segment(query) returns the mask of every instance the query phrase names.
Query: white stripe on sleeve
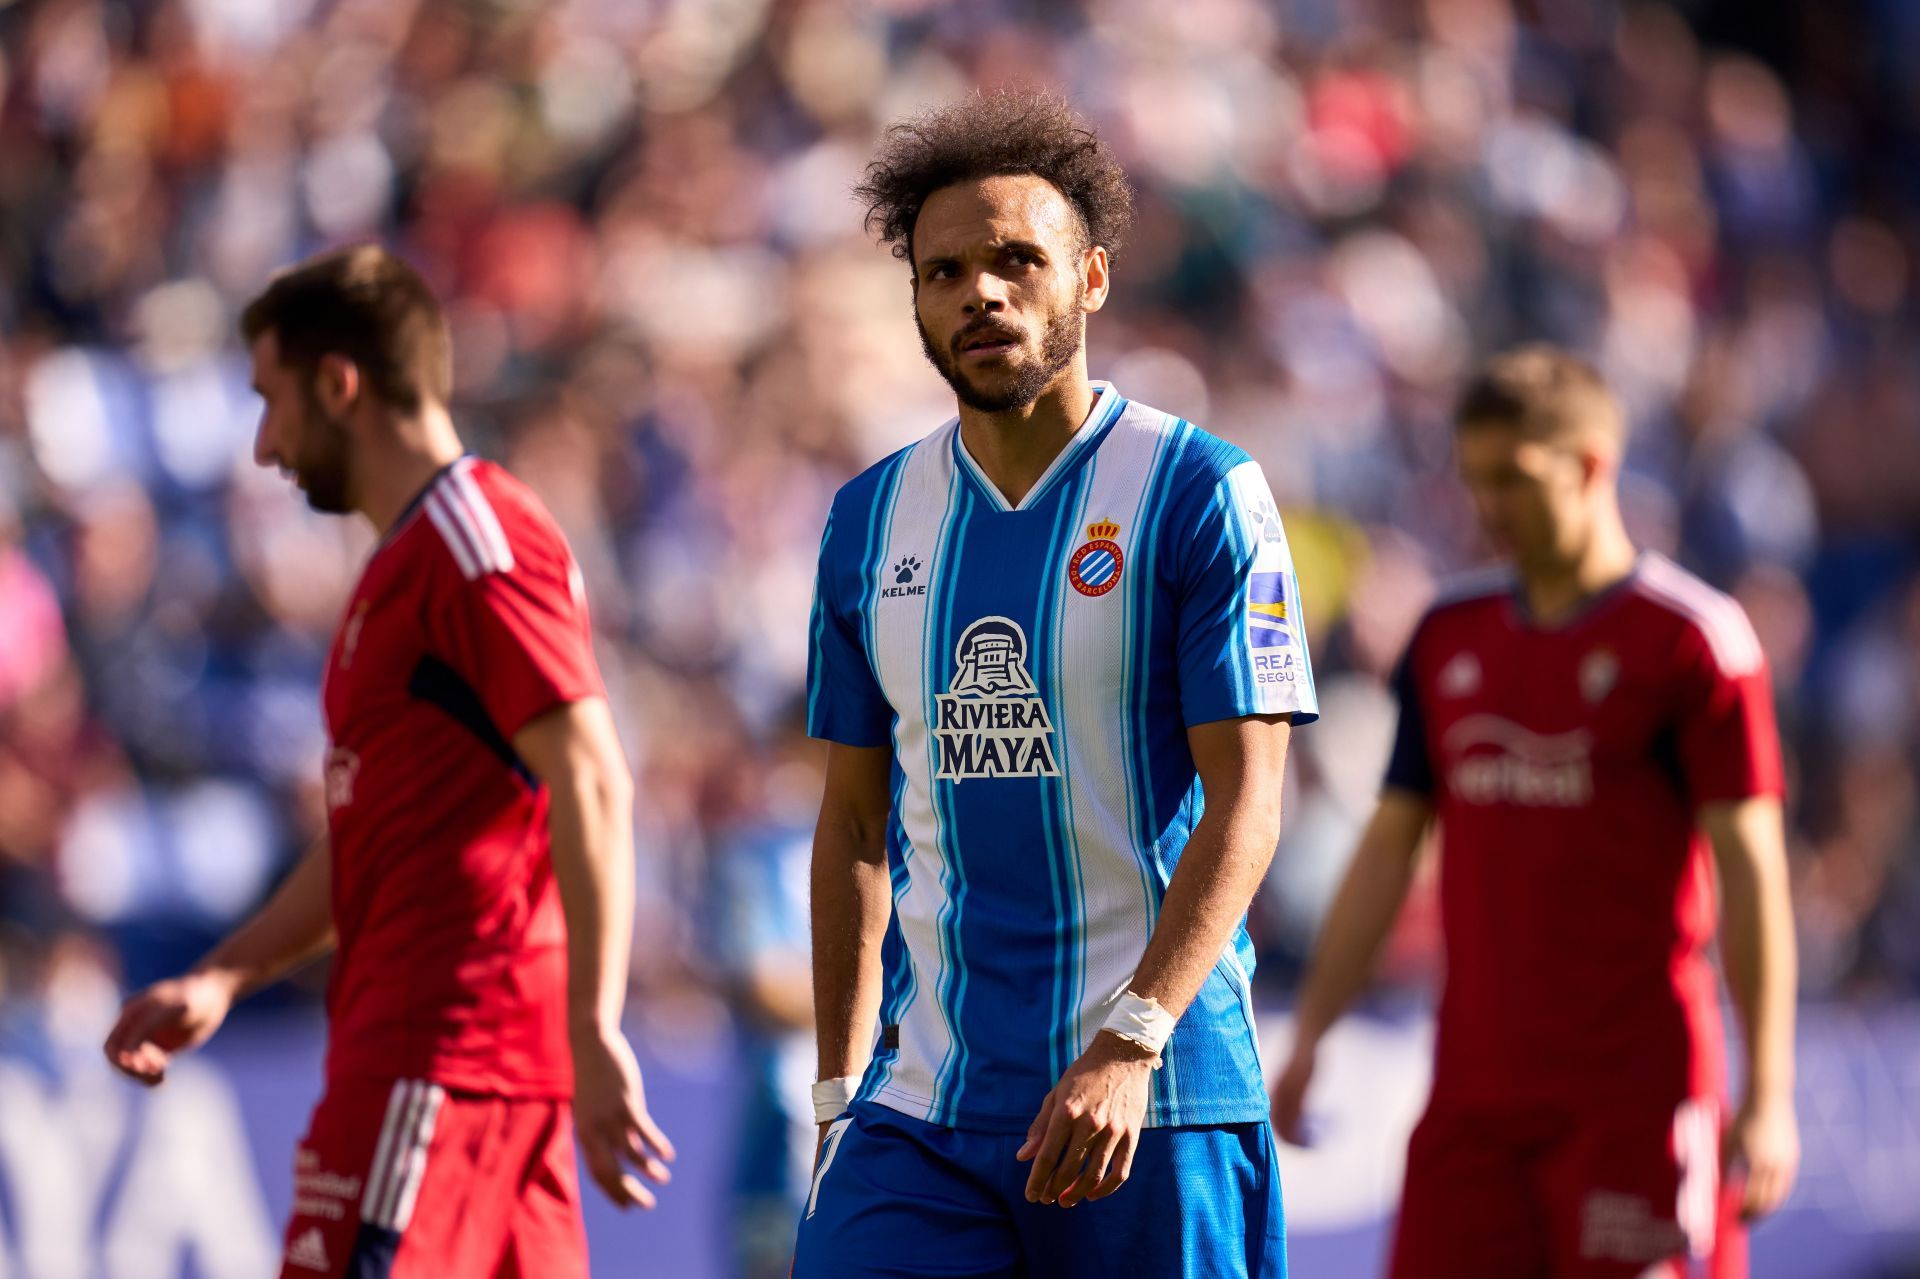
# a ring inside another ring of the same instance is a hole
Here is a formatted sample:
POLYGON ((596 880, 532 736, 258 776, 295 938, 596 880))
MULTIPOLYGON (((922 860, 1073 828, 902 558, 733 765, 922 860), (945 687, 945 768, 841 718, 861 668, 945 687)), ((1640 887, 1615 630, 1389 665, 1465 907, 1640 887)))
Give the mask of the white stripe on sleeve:
POLYGON ((430 519, 451 551, 466 580, 475 580, 480 576, 481 570, 475 547, 470 541, 466 532, 443 501, 438 488, 425 498, 425 507, 430 519))
POLYGON ((491 503, 472 476, 470 461, 457 464, 449 475, 448 495, 467 511, 473 525, 487 570, 494 572, 509 572, 515 567, 515 559, 510 545, 491 503))

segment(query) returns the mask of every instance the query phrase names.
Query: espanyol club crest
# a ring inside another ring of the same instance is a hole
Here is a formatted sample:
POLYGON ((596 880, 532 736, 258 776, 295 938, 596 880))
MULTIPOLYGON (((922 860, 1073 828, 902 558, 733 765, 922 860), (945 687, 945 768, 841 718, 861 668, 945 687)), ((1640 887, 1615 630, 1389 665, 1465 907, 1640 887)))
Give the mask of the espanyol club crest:
POLYGON ((1087 532, 1090 540, 1075 550, 1068 564, 1067 575, 1070 583, 1080 594, 1096 598, 1110 592, 1119 582, 1124 560, 1122 549, 1114 540, 1120 532, 1120 526, 1110 520, 1102 520, 1089 526, 1087 532))

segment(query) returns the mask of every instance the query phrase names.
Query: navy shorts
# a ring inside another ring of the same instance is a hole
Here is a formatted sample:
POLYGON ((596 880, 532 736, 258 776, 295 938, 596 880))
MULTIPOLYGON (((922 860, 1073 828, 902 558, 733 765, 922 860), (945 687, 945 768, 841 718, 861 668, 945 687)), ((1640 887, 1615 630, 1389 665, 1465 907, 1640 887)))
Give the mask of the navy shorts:
POLYGON ((1137 1274, 1162 1279, 1286 1279, 1284 1218, 1270 1127, 1266 1122, 1144 1130, 1129 1179, 1114 1195, 1068 1208, 1027 1202, 1023 1192, 1032 1165, 1015 1161, 1023 1135, 951 1130, 863 1101, 829 1128, 799 1229, 793 1279, 1003 1279, 1021 1276, 1051 1279, 1137 1274))

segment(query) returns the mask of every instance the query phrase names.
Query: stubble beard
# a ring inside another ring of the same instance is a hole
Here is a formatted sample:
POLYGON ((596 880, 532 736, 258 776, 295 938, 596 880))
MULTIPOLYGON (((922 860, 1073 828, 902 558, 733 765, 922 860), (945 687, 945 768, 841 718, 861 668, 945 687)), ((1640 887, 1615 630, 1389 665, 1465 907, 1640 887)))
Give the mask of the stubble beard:
POLYGON ((1037 359, 1019 361, 997 389, 989 390, 975 385, 960 367, 956 353, 935 343, 916 311, 915 321, 925 356, 951 388, 962 405, 983 413, 997 413, 1029 407, 1072 363, 1084 344, 1085 316, 1076 302, 1047 319, 1037 359))
POLYGON ((326 412, 309 391, 305 403, 301 453, 294 468, 301 488, 310 507, 317 512, 328 514, 345 514, 352 509, 348 487, 348 438, 345 423, 326 412))

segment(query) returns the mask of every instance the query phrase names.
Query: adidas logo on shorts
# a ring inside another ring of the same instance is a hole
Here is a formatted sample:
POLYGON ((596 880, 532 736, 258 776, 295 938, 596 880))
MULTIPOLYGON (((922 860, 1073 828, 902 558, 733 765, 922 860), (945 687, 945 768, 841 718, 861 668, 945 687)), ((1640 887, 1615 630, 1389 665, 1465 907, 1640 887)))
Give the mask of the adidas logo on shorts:
POLYGON ((320 1229, 315 1227, 309 1229, 292 1243, 287 1250, 287 1262, 292 1265, 322 1271, 329 1269, 330 1265, 320 1229))

